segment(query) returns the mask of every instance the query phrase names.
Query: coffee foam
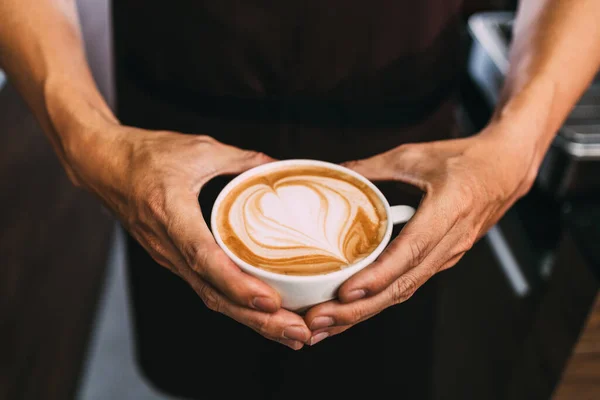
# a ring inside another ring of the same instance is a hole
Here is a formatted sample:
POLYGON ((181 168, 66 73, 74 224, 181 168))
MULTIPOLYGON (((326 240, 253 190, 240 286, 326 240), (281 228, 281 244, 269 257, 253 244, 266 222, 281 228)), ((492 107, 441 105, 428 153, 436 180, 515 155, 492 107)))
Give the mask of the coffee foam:
POLYGON ((323 167, 308 167, 302 166, 283 169, 250 178, 237 186, 226 196, 221 204, 217 218, 219 232, 225 245, 240 258, 253 266, 278 273, 292 275, 313 275, 335 271, 357 262, 372 252, 381 242, 387 226, 387 220, 385 208, 378 196, 368 185, 351 175, 323 167))

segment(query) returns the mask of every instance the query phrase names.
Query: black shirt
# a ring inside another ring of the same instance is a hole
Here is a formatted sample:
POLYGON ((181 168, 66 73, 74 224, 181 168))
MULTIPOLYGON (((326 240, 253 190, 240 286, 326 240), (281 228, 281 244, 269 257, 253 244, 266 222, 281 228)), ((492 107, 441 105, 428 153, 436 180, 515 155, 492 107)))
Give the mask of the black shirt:
MULTIPOLYGON (((460 68, 459 25, 460 0, 174 0, 114 0, 118 116, 123 123, 144 128, 208 134, 233 145, 263 151, 276 158, 314 158, 337 162, 372 155, 406 142, 448 138, 453 128, 452 106, 448 100, 460 68)), ((315 346, 296 352, 265 339, 239 323, 208 310, 186 283, 154 262, 132 238, 128 240, 129 277, 136 337, 137 358, 143 374, 159 389, 185 398, 224 399, 393 398, 426 399, 431 395, 435 301, 435 278, 422 287, 412 299, 315 346)), ((212 202, 226 181, 216 179, 204 187, 199 198, 205 219, 210 215, 212 202)), ((410 197, 394 185, 379 185, 392 204, 418 204, 419 196, 410 197)))

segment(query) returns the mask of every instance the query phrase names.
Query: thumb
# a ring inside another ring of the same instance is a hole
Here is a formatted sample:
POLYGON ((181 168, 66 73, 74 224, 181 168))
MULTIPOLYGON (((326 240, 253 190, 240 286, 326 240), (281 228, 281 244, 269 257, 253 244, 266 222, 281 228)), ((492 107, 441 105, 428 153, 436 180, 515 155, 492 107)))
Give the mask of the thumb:
POLYGON ((380 180, 393 179, 393 171, 389 168, 386 167, 385 156, 384 158, 383 154, 364 159, 348 161, 341 164, 341 165, 358 173, 371 180, 380 180))
POLYGON ((342 165, 357 172, 370 180, 377 181, 400 181, 421 187, 430 169, 431 160, 427 160, 419 145, 403 145, 384 153, 369 158, 342 163, 342 165))
POLYGON ((275 161, 275 159, 261 152, 240 149, 232 146, 225 145, 226 148, 224 156, 220 158, 218 173, 219 175, 224 174, 238 174, 255 167, 271 162, 275 161))

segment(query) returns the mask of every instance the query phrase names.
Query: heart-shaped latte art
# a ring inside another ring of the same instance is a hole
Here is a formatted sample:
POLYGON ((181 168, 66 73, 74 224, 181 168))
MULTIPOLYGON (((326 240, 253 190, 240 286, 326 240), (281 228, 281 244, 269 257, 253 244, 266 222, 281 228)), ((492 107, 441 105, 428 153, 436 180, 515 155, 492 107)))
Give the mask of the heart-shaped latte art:
POLYGON ((276 272, 291 274, 314 274, 332 271, 354 263, 372 252, 382 239, 382 206, 373 201, 373 194, 349 182, 335 177, 312 175, 293 175, 274 180, 259 180, 254 184, 247 186, 236 195, 229 205, 227 218, 231 233, 224 239, 227 245, 243 259, 253 265, 276 272))

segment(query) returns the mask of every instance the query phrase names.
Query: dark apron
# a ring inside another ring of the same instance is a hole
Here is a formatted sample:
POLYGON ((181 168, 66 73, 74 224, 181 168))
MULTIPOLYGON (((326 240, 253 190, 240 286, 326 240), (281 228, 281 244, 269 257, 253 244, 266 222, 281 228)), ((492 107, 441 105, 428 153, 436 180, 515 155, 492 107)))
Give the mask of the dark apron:
MULTIPOLYGON (((449 138, 455 131, 453 92, 460 65, 458 14, 461 0, 396 1, 304 0, 285 1, 249 0, 172 1, 122 0, 113 2, 117 67, 118 115, 123 123, 143 128, 172 130, 192 134, 207 134, 231 145, 262 151, 278 159, 309 158, 338 162, 370 156, 405 143, 449 138)), ((134 315, 137 357, 142 371, 154 386, 168 393, 187 398, 303 399, 312 398, 383 398, 389 396, 424 400, 431 396, 432 354, 436 295, 435 279, 422 287, 408 302, 394 307, 340 335, 297 352, 267 340, 231 319, 208 310, 187 284, 157 264, 130 237, 129 242, 129 275, 134 315)), ((380 187, 392 204, 418 204, 421 193, 404 185, 381 182, 380 187)), ((200 202, 207 221, 216 195, 229 178, 216 178, 201 191, 200 202)))

